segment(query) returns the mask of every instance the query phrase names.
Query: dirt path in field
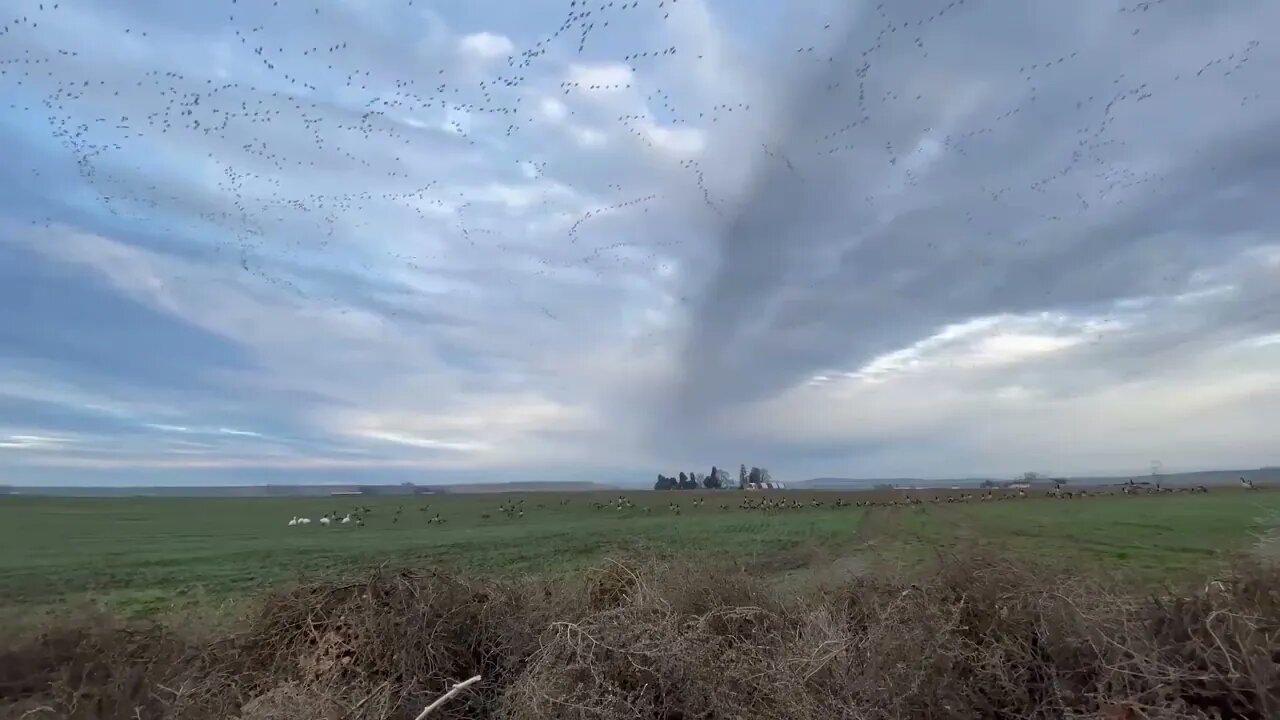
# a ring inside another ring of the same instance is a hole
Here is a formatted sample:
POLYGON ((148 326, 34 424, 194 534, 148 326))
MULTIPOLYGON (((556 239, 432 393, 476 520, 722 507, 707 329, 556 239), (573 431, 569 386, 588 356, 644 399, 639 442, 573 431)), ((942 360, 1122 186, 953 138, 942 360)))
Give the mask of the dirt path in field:
POLYGON ((865 520, 865 526, 860 528, 858 550, 853 554, 868 572, 885 572, 889 573, 921 571, 975 537, 974 518, 963 508, 956 504, 924 504, 870 508, 865 520))
POLYGON ((898 542, 902 530, 901 526, 902 508, 894 506, 874 506, 865 508, 849 544, 843 551, 808 568, 807 573, 812 581, 838 582, 856 576, 876 572, 884 565, 882 556, 887 549, 898 542))
POLYGON ((975 537, 974 517, 969 507, 961 504, 940 504, 927 508, 928 517, 930 522, 940 528, 944 544, 949 545, 968 541, 975 537))
POLYGON ((1269 513, 1259 519, 1265 530, 1258 534, 1256 541, 1251 549, 1253 554, 1266 560, 1274 560, 1280 557, 1280 513, 1269 513))
POLYGON ((850 577, 875 573, 895 573, 936 562, 938 552, 945 553, 974 536, 973 517, 957 506, 941 506, 925 504, 908 506, 891 505, 865 507, 850 540, 834 552, 798 549, 793 552, 774 556, 760 566, 787 584, 839 581, 850 577))
POLYGON ((759 559, 748 567, 773 575, 778 583, 788 586, 799 586, 839 582, 858 575, 875 572, 878 565, 879 547, 890 545, 901 530, 899 523, 900 507, 866 507, 847 543, 841 543, 841 549, 823 548, 797 548, 790 552, 777 554, 759 559))
POLYGON ((900 519, 900 508, 896 506, 885 507, 874 506, 866 508, 854 534, 852 543, 858 550, 865 550, 883 542, 898 530, 900 519))

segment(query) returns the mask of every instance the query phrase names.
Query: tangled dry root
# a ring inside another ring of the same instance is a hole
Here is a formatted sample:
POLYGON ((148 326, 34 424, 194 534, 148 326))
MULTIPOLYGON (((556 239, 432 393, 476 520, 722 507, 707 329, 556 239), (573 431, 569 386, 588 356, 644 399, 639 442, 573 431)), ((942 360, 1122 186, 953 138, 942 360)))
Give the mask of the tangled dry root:
POLYGON ((164 625, 129 626, 100 615, 73 617, 10 644, 0 655, 0 716, 32 718, 411 718, 456 682, 479 673, 484 679, 437 709, 432 718, 787 718, 1115 718, 1280 717, 1280 573, 1273 566, 1251 565, 1193 592, 1151 596, 1080 578, 1064 578, 1000 558, 952 559, 922 583, 856 577, 790 598, 740 568, 611 561, 579 578, 554 581, 477 581, 439 575, 377 572, 359 580, 314 582, 261 597, 238 630, 203 635, 164 625))

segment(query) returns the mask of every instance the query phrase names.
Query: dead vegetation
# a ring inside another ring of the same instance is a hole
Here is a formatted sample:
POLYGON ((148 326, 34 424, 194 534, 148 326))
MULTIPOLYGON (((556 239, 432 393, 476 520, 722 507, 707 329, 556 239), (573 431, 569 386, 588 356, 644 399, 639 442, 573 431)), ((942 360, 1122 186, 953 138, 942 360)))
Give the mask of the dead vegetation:
POLYGON ((856 577, 789 597, 762 578, 731 567, 610 562, 578 579, 509 581, 469 580, 441 575, 376 572, 359 580, 314 582, 261 597, 236 629, 201 630, 173 625, 123 625, 101 615, 79 615, 5 641, 0 653, 0 716, 18 718, 242 718, 412 718, 458 681, 480 674, 484 678, 433 712, 431 718, 763 718, 1109 718, 1280 717, 1280 570, 1254 563, 1192 592, 1144 594, 1113 583, 1059 575, 980 555, 949 562, 919 583, 856 577))

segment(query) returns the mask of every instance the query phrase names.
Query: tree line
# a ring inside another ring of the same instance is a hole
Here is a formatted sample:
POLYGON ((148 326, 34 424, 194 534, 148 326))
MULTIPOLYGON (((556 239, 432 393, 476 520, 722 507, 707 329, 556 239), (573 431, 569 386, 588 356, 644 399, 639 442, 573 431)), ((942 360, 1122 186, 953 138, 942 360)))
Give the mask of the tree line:
MULTIPOLYGON (((659 474, 654 486, 654 490, 678 490, 719 489, 733 487, 733 480, 727 470, 712 466, 709 473, 680 472, 675 476, 667 476, 659 474)), ((737 488, 742 489, 748 486, 770 482, 771 478, 768 470, 754 466, 749 469, 742 463, 739 470, 737 488)))

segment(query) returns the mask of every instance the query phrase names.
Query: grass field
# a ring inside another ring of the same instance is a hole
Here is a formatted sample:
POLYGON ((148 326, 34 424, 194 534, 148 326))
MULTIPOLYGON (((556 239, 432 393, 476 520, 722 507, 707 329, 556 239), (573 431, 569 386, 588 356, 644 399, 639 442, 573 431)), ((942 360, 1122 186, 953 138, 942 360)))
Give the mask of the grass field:
MULTIPOLYGON (((777 495, 802 502, 806 507, 766 513, 738 508, 744 492, 626 492, 636 507, 622 510, 593 508, 618 494, 447 495, 403 498, 209 499, 76 499, 6 498, 0 501, 0 609, 13 612, 88 598, 131 615, 233 601, 254 591, 303 576, 335 573, 380 564, 461 569, 474 573, 557 572, 577 569, 611 555, 705 555, 736 558, 751 566, 784 577, 830 562, 873 572, 879 565, 927 562, 937 551, 969 544, 994 545, 1018 553, 1159 580, 1204 570, 1248 548, 1280 518, 1280 493, 1227 490, 1202 495, 1178 494, 1062 500, 1034 497, 997 502, 929 503, 908 506, 832 507, 837 496, 855 502, 890 500, 893 494, 788 491, 777 495), (355 502, 372 508, 364 526, 287 526, 290 516, 349 511, 355 502), (505 518, 497 505, 523 499, 523 518, 505 518), (808 503, 815 498, 826 503, 819 509, 808 503), (444 524, 427 523, 438 512, 444 524), (678 516, 667 504, 680 504, 678 516)), ((947 494, 921 491, 923 497, 947 494)))
POLYGON ((1215 489, 1212 493, 950 502, 929 491, 918 504, 884 493, 630 492, 633 507, 616 510, 604 494, 467 495, 377 499, 93 500, 6 498, 0 504, 0 718, 209 718, 348 717, 367 720, 412 717, 459 679, 480 676, 440 717, 521 719, 750 717, 819 720, 835 717, 1209 717, 1271 718, 1280 703, 1280 566, 1233 560, 1270 547, 1280 525, 1280 492, 1215 489), (292 515, 344 514, 355 500, 372 508, 363 526, 287 526, 292 515), (522 500, 524 517, 506 517, 497 506, 522 500), (740 509, 740 502, 772 498, 772 509, 740 509), (83 612, 76 606, 88 598, 106 612, 83 612))

